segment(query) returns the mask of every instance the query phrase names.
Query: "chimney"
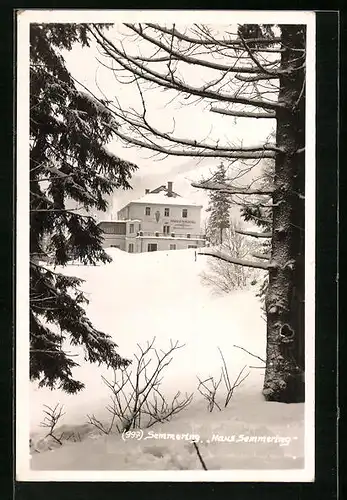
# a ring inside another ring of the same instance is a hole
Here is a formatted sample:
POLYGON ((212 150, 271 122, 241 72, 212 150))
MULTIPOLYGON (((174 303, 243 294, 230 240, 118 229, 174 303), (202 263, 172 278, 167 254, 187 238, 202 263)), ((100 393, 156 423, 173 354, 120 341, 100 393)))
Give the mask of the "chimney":
POLYGON ((168 191, 167 195, 170 197, 174 196, 173 195, 173 182, 168 182, 167 185, 167 191, 168 191))
POLYGON ((149 194, 150 193, 150 189, 145 189, 145 194, 149 194))

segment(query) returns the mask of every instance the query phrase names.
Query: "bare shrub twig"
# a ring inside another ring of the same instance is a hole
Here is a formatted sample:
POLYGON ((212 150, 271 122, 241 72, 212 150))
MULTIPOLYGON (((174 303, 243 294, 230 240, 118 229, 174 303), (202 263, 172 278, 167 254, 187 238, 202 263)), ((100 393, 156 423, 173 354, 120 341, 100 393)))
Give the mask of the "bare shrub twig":
POLYGON ((224 401, 224 408, 227 407, 234 393, 234 391, 249 375, 250 371, 245 375, 243 375, 246 365, 242 368, 234 382, 232 383, 230 379, 227 365, 221 349, 218 347, 222 361, 221 374, 217 382, 212 376, 204 380, 197 377, 199 382, 198 389, 199 393, 208 401, 208 409, 211 413, 216 407, 220 412, 222 408, 216 400, 218 391, 222 380, 226 389, 226 393, 224 401))
POLYGON ((218 382, 215 381, 213 377, 209 377, 207 380, 202 381, 197 377, 199 381, 198 391, 201 393, 208 402, 208 409, 211 413, 215 406, 221 411, 221 407, 216 401, 216 397, 217 391, 222 380, 222 375, 221 375, 218 382))
POLYGON ((126 367, 114 371, 114 377, 111 382, 102 376, 103 381, 111 392, 111 403, 105 407, 111 415, 111 419, 108 425, 103 423, 93 415, 88 417, 90 423, 106 434, 110 433, 115 426, 118 432, 128 431, 133 428, 150 427, 157 422, 168 421, 175 414, 186 408, 191 402, 194 394, 186 394, 183 398, 178 390, 171 402, 168 402, 162 393, 160 388, 163 378, 163 373, 165 369, 172 361, 173 352, 185 346, 170 340, 170 347, 165 351, 154 347, 155 338, 144 347, 137 343, 139 353, 134 354, 136 362, 126 367))
POLYGON ((45 437, 52 437, 59 445, 63 444, 61 440, 64 434, 64 431, 58 438, 54 433, 54 432, 59 421, 65 414, 63 411, 63 405, 59 406, 58 402, 54 408, 47 405, 43 405, 47 410, 43 410, 46 415, 40 425, 44 427, 49 429, 49 431, 45 437))

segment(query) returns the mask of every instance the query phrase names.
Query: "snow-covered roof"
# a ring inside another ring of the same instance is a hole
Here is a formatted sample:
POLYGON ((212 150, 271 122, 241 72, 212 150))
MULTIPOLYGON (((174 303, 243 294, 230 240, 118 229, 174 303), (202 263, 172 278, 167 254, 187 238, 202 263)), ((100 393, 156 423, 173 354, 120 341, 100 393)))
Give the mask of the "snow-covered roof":
POLYGON ((168 205, 189 206, 195 206, 200 207, 203 205, 199 205, 195 202, 189 199, 180 196, 174 197, 170 197, 166 195, 163 191, 158 193, 150 193, 146 194, 140 198, 129 203, 128 204, 132 203, 151 204, 168 205))
POLYGON ((105 220, 100 220, 99 219, 98 224, 105 223, 122 223, 131 222, 129 223, 136 222, 141 222, 141 220, 139 219, 103 219, 105 220))
POLYGON ((104 220, 100 220, 99 219, 98 224, 103 223, 121 222, 125 222, 124 223, 127 221, 123 220, 107 219, 102 219, 104 220))

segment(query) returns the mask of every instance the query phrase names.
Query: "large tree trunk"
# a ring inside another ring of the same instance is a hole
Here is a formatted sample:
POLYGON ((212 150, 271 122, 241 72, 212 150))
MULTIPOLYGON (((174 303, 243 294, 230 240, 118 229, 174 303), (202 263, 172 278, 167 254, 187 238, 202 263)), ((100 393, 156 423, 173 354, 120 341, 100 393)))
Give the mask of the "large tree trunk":
MULTIPOLYGON (((274 207, 273 216, 272 260, 278 267, 269 270, 269 283, 266 301, 267 325, 267 361, 263 392, 266 400, 290 403, 304 401, 304 241, 304 206, 303 195, 305 175, 304 153, 297 153, 304 145, 305 139, 304 86, 304 60, 300 58, 301 52, 287 50, 282 53, 281 70, 297 68, 295 72, 288 75, 281 75, 280 82, 279 101, 286 103, 289 107, 277 111, 277 146, 286 151, 276 156, 274 183, 275 190, 273 196, 274 207)), ((282 26, 283 47, 301 49, 305 49, 305 27, 292 25, 282 26)))

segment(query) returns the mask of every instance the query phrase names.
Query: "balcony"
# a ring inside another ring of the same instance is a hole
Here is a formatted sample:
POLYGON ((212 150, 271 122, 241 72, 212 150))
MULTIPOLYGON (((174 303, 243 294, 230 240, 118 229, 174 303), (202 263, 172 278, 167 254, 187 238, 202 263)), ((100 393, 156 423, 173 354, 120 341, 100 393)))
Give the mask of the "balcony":
POLYGON ((138 231, 136 237, 143 238, 153 237, 154 238, 183 239, 202 240, 206 240, 206 235, 201 234, 185 233, 181 233, 173 232, 167 233, 155 231, 138 231))

